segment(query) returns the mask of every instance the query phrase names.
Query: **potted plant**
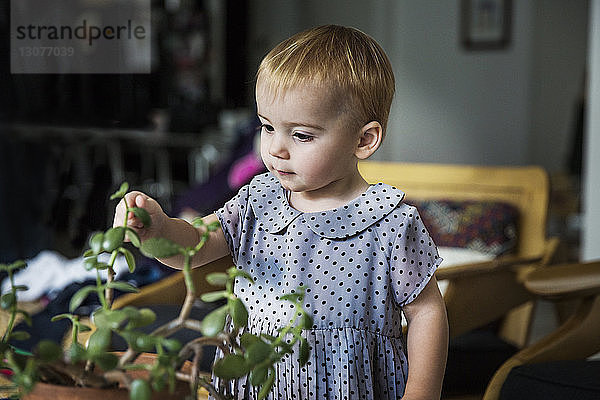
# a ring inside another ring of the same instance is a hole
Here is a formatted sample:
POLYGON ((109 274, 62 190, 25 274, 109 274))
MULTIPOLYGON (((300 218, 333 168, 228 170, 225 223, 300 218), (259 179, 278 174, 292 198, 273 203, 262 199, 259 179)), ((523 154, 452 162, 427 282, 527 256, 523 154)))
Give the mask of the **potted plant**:
MULTIPOLYGON (((306 339, 301 336, 302 330, 312 326, 312 319, 302 306, 305 289, 301 287, 279 299, 293 303, 295 309, 293 317, 277 336, 242 333, 247 324, 248 312, 242 301, 232 292, 235 279, 253 279, 246 273, 232 266, 226 273, 214 273, 207 276, 209 282, 225 289, 200 295, 201 300, 209 302, 224 300, 225 304, 212 311, 201 321, 189 318, 192 305, 197 298, 191 274, 190 259, 201 249, 218 225, 207 225, 199 243, 193 247, 183 247, 164 238, 152 238, 141 243, 136 232, 125 224, 129 213, 133 213, 146 224, 150 224, 150 218, 144 208, 128 207, 123 225, 92 235, 89 241, 89 248, 84 254, 84 267, 89 270, 96 270, 96 285, 82 287, 70 300, 70 313, 55 316, 52 320, 69 319, 72 324, 72 344, 66 348, 47 340, 40 341, 32 353, 24 353, 8 343, 27 338, 26 332, 14 330, 14 322, 19 314, 31 325, 31 317, 18 306, 17 293, 28 288, 14 284, 14 273, 27 266, 22 260, 8 265, 0 265, 0 269, 6 272, 11 283, 11 290, 0 297, 0 306, 10 314, 10 319, 0 342, 0 350, 4 355, 3 367, 8 367, 13 373, 12 379, 24 398, 39 398, 39 391, 49 390, 47 385, 70 386, 79 388, 114 389, 127 390, 129 399, 138 400, 151 399, 153 392, 165 392, 181 397, 181 392, 175 390, 183 384, 191 398, 195 398, 199 387, 205 388, 213 397, 224 400, 228 398, 227 381, 246 376, 252 385, 260 387, 260 396, 265 397, 272 388, 274 377, 274 365, 284 356, 297 348, 301 365, 307 362, 310 350, 306 339), (140 329, 152 323, 156 317, 152 309, 127 306, 121 309, 112 309, 113 291, 136 292, 137 288, 126 282, 115 280, 114 264, 119 254, 123 255, 130 270, 135 271, 135 257, 125 246, 126 238, 147 257, 166 258, 181 254, 185 259, 183 271, 185 279, 187 294, 178 317, 149 333, 140 329), (78 341, 79 333, 93 329, 82 323, 73 312, 89 295, 97 295, 101 305, 91 316, 95 329, 85 344, 78 341), (206 345, 217 346, 224 356, 213 363, 213 374, 221 379, 219 387, 199 373, 199 364, 203 350, 206 345), (202 334, 186 344, 169 337, 175 332, 186 327, 202 334), (115 334, 121 336, 129 346, 125 352, 117 353, 111 351, 111 337, 115 334), (111 254, 108 262, 100 261, 98 256, 103 253, 111 254), (43 390, 35 390, 37 382, 46 385, 43 390)), ((123 201, 129 185, 124 182, 118 191, 111 196, 111 200, 123 201)), ((193 222, 196 227, 204 224, 199 217, 193 222)))

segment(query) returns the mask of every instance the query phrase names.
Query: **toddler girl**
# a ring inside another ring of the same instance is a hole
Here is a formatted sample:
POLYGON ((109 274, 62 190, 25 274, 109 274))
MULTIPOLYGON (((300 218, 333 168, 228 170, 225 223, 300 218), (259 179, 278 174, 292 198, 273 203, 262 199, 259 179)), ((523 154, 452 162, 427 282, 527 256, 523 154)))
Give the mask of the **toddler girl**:
MULTIPOLYGON (((439 399, 447 351, 447 322, 444 304, 433 275, 441 261, 416 209, 403 202, 404 192, 385 184, 369 185, 358 172, 357 163, 372 155, 382 143, 394 91, 394 76, 386 55, 374 39, 355 29, 337 26, 322 26, 298 34, 276 46, 263 60, 257 73, 256 92, 257 113, 261 123, 261 157, 269 172, 256 177, 214 214, 204 218, 206 223, 219 221, 220 226, 194 261, 196 267, 230 254, 238 268, 246 270, 254 279, 256 284, 238 281, 234 290, 248 307, 250 332, 273 334, 288 321, 292 311, 287 303, 278 301, 278 297, 301 285, 307 286, 304 307, 313 314, 314 326, 305 332, 311 347, 310 360, 301 368, 296 357, 286 357, 277 367, 275 385, 270 395, 274 399, 439 399), (403 311, 408 322, 408 335, 403 337, 401 319, 403 311)), ((139 192, 132 192, 125 198, 131 206, 145 207, 152 216, 153 224, 146 229, 133 215, 129 223, 138 230, 142 239, 156 236, 167 237, 186 246, 195 245, 201 233, 184 221, 167 217, 154 200, 139 192)), ((233 389, 237 399, 256 398, 257 390, 241 379, 233 389)), ((176 268, 181 267, 182 259, 160 260, 176 268)), ((124 208, 117 207, 116 223, 122 222, 124 208)))

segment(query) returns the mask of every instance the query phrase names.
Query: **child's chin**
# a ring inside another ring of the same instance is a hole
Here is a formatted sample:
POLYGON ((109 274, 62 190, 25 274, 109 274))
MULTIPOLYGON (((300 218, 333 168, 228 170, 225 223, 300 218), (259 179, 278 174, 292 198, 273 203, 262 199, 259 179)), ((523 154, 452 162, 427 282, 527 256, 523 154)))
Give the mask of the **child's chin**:
POLYGON ((291 180, 285 177, 280 177, 276 175, 276 176, 282 187, 284 189, 291 192, 292 191, 294 191, 294 185, 289 181, 291 180))

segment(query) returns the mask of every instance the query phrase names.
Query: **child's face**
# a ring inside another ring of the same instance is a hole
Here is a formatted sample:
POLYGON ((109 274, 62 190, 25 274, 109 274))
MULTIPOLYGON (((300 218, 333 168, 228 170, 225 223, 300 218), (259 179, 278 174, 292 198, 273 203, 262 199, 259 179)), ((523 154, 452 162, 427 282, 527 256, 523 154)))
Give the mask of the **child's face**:
POLYGON ((343 104, 326 90, 310 86, 302 86, 287 90, 277 97, 269 91, 268 86, 258 81, 256 96, 258 115, 262 124, 261 135, 261 156, 266 166, 280 181, 283 187, 293 192, 301 192, 329 196, 336 194, 340 195, 340 187, 352 190, 358 176, 356 150, 360 140, 360 129, 353 128, 347 112, 342 112, 343 104))

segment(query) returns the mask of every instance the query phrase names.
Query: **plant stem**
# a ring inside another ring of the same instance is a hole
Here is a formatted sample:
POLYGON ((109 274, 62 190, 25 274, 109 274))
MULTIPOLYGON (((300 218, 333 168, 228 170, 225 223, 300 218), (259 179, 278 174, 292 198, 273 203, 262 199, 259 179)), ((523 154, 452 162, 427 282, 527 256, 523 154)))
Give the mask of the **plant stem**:
POLYGON ((96 269, 96 276, 97 294, 103 308, 108 310, 108 308, 105 297, 102 293, 102 283, 99 269, 96 269))
POLYGON ((74 316, 72 322, 73 325, 72 330, 72 343, 74 344, 78 343, 77 337, 78 339, 79 322, 79 318, 76 316, 74 316))
MULTIPOLYGON (((201 239, 198 244, 194 247, 194 251, 196 252, 199 251, 200 248, 202 248, 208 239, 209 237, 208 230, 206 230, 203 234, 201 239)), ((207 229, 206 227, 205 229, 207 229)))
POLYGON ((226 400, 226 397, 222 396, 221 394, 217 392, 216 388, 203 377, 200 377, 198 381, 201 386, 207 390, 212 397, 218 400, 226 400))
POLYGON ((195 251, 186 249, 184 256, 184 266, 183 270, 185 281, 188 296, 190 295, 195 297, 195 286, 191 274, 191 259, 195 253, 195 251))
POLYGON ((112 304, 113 300, 113 294, 114 292, 112 288, 108 287, 108 284, 113 281, 115 276, 114 265, 118 254, 118 250, 112 250, 111 257, 108 264, 107 281, 107 286, 105 290, 105 295, 107 307, 110 308, 112 304))
POLYGON ((121 367, 130 362, 131 362, 137 357, 138 353, 131 348, 132 347, 129 347, 124 354, 120 357, 118 365, 121 367))
POLYGON ((11 313, 9 322, 6 330, 2 338, 2 342, 6 342, 10 336, 12 332, 16 318, 17 305, 16 298, 16 291, 14 288, 15 285, 13 271, 8 271, 9 277, 11 284, 11 292, 15 298, 15 302, 11 305, 10 312, 11 313))

